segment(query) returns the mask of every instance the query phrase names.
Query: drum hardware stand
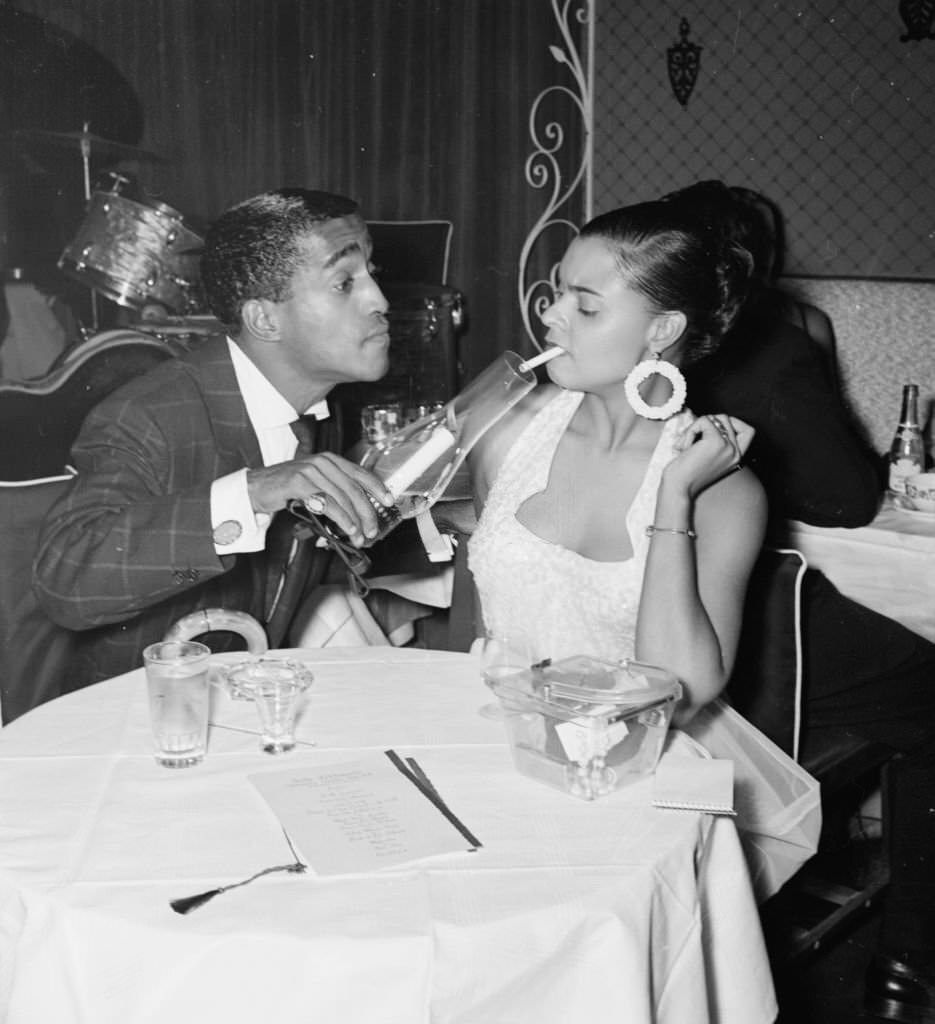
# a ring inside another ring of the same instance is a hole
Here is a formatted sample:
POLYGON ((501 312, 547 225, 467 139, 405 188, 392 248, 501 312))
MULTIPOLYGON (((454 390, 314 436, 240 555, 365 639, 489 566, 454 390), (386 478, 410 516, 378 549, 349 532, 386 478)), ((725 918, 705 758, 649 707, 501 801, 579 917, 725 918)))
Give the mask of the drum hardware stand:
MULTIPOLYGON (((84 121, 80 143, 83 168, 84 194, 86 206, 91 201, 90 161, 91 152, 90 129, 90 121, 84 121)), ((92 330, 96 333, 99 328, 98 294, 92 286, 91 291, 91 302, 92 330)))

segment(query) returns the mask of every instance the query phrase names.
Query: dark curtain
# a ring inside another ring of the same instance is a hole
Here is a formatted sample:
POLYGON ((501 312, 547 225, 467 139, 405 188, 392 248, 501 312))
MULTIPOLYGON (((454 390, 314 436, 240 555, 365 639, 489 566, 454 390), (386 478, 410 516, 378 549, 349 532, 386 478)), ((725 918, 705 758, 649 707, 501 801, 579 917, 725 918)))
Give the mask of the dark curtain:
MULTIPOLYGON (((131 167, 147 191, 184 214, 198 228, 237 199, 281 184, 338 190, 357 198, 370 219, 445 218, 455 223, 448 282, 466 295, 469 326, 461 351, 470 377, 508 346, 527 352, 517 297, 517 264, 523 241, 547 201, 547 189, 532 189, 524 179, 524 166, 532 147, 527 123, 534 96, 564 74, 548 48, 561 42, 548 0, 145 0, 17 0, 17 8, 44 17, 97 49, 134 89, 143 110, 142 146, 166 157, 166 163, 143 162, 131 167)), ((60 171, 80 180, 80 154, 63 149, 60 171)), ((574 162, 579 128, 574 126, 566 149, 574 162)), ((90 128, 109 123, 103 109, 90 128)))

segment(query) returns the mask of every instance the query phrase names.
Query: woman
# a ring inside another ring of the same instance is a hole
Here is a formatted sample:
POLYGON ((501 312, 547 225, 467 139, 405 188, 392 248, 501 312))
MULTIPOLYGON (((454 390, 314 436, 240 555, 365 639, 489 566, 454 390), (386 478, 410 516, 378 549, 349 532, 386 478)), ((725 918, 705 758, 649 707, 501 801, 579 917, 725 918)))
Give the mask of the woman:
POLYGON ((684 693, 674 721, 681 726, 720 692, 729 678, 737 646, 746 584, 763 539, 767 508, 762 487, 739 463, 753 435, 747 424, 720 414, 697 418, 683 409, 684 382, 677 368, 715 350, 737 313, 750 273, 750 257, 743 249, 694 224, 673 205, 654 201, 617 210, 591 220, 571 244, 561 264, 559 292, 543 319, 548 328, 547 341, 564 352, 546 366, 551 382, 535 390, 482 439, 470 458, 479 522, 469 544, 469 565, 477 584, 486 627, 492 634, 521 629, 531 638, 537 658, 584 654, 614 660, 632 657, 667 668, 682 681, 684 693))

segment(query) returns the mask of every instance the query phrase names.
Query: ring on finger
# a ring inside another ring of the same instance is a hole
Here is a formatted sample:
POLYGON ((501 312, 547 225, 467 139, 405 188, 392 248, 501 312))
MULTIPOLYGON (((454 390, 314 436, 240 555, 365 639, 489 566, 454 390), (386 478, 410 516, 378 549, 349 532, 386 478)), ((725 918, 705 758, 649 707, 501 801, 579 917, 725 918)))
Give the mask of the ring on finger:
POLYGON ((307 509, 312 513, 317 515, 323 513, 326 506, 327 496, 321 492, 316 492, 304 499, 304 503, 307 509))
POLYGON ((730 443, 730 437, 726 427, 718 419, 713 417, 709 417, 710 421, 715 427, 721 436, 726 442, 730 443))

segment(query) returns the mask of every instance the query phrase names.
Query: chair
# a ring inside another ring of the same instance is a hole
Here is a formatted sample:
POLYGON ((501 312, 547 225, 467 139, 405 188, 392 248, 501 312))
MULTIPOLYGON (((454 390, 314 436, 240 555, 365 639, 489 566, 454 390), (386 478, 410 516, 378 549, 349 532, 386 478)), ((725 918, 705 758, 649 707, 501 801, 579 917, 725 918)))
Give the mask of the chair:
POLYGON ((787 549, 764 549, 750 579, 737 661, 726 693, 732 705, 798 762, 821 784, 824 821, 818 853, 762 908, 765 931, 775 967, 787 969, 809 953, 819 950, 859 913, 870 907, 888 883, 888 868, 885 861, 859 879, 842 877, 840 830, 847 825, 852 809, 868 786, 881 784, 883 800, 883 828, 886 832, 887 764, 893 755, 890 749, 840 730, 824 730, 819 738, 802 731, 801 703, 809 682, 803 676, 801 617, 802 609, 802 580, 808 563, 800 552, 787 549))
POLYGON ((380 280, 395 283, 416 283, 447 284, 450 250, 453 227, 451 221, 441 220, 408 221, 368 221, 368 227, 373 244, 373 260, 378 269, 380 280))

